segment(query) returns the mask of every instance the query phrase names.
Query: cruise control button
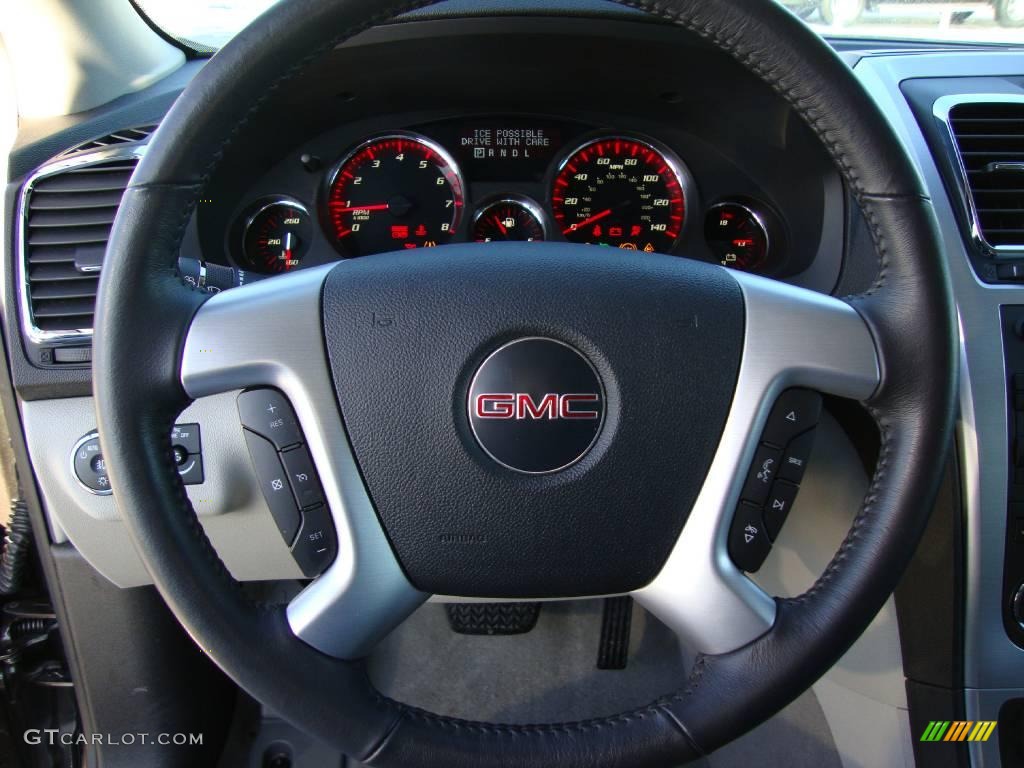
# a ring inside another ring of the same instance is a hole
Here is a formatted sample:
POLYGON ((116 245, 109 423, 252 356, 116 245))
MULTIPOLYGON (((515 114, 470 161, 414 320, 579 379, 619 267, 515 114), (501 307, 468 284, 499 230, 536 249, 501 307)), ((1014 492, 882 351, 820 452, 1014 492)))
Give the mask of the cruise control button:
POLYGON ((273 445, 257 435, 246 431, 245 438, 255 469, 261 490, 284 540, 289 546, 294 540, 300 524, 300 515, 291 491, 284 468, 273 445))
POLYGON ((335 559, 337 552, 337 539, 329 510, 324 505, 303 511, 302 527, 291 551, 296 562, 306 577, 313 577, 321 573, 335 559))
POLYGON ((796 498, 799 489, 796 485, 783 481, 778 481, 773 485, 764 508, 763 515, 766 532, 771 541, 775 541, 785 521, 796 498))
POLYGON ((311 458, 308 450, 304 445, 281 454, 281 458, 288 475, 296 499, 301 509, 324 503, 321 487, 311 458))
POLYGON ((182 448, 186 454, 198 454, 201 452, 200 437, 200 429, 198 424, 178 424, 173 427, 171 433, 171 441, 172 445, 182 448))
POLYGON ((755 504, 759 505, 763 503, 776 477, 782 456, 782 451, 766 444, 761 444, 758 448, 742 491, 742 498, 755 504))
POLYGON ((237 403, 241 422, 244 427, 271 441, 278 450, 283 449, 301 442, 301 433, 293 410, 283 395, 275 390, 265 389, 245 391, 238 396, 237 403))
POLYGON ((812 429, 797 437, 790 443, 785 452, 777 475, 778 479, 785 480, 798 484, 800 483, 806 470, 806 466, 811 454, 815 437, 815 430, 812 429))
POLYGON ((815 391, 803 389, 790 389, 781 394, 771 412, 763 434, 763 441, 783 448, 797 435, 815 426, 819 420, 822 404, 821 396, 815 391))
POLYGON ((737 508, 730 532, 728 546, 730 557, 739 569, 749 573, 758 571, 771 549, 771 542, 766 534, 760 507, 742 501, 737 508))

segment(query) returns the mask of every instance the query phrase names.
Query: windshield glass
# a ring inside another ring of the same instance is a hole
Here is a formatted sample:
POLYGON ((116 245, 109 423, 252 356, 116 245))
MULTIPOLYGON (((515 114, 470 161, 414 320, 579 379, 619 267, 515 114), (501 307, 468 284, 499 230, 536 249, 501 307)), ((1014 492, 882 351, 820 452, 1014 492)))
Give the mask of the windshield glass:
MULTIPOLYGON (((914 40, 1024 44, 1024 0, 968 0, 960 3, 947 0, 893 0, 886 2, 875 0, 778 0, 806 20, 808 24, 825 36, 914 40)), ((218 48, 248 23, 279 0, 136 0, 150 19, 172 36, 212 48, 218 48)))

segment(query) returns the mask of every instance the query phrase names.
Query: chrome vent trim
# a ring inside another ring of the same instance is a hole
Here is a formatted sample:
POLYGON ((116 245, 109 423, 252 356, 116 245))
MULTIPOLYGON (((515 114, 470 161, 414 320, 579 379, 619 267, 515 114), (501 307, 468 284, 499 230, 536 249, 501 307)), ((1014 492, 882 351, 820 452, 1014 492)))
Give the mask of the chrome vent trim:
POLYGON ((137 143, 54 160, 35 171, 25 182, 20 193, 17 244, 17 261, 22 331, 33 343, 53 346, 78 345, 91 339, 96 287, 111 223, 131 174, 145 152, 146 145, 137 143), (53 310, 49 320, 37 316, 32 300, 47 301, 47 297, 32 293, 41 290, 54 292, 52 299, 69 302, 53 310), (82 327, 53 329, 39 326, 59 323, 59 317, 83 318, 82 327), (110 183, 85 182, 90 169, 98 166, 96 177, 106 168, 110 169, 110 183), (60 282, 79 285, 81 295, 73 296, 74 290, 58 295, 60 282), (61 183, 53 183, 62 175, 68 177, 61 183), (84 182, 76 183, 75 175, 80 175, 84 182), (77 274, 68 273, 68 264, 77 274))
POLYGON ((996 258, 1024 258, 1024 96, 1007 94, 971 94, 946 96, 935 102, 933 113, 944 127, 943 140, 953 161, 957 195, 967 214, 971 239, 982 252, 996 258), (989 106, 994 110, 1019 110, 1021 116, 959 117, 956 113, 960 107, 989 106), (957 121, 971 123, 991 122, 996 132, 965 135, 957 131, 957 121), (982 143, 964 150, 963 140, 982 143))

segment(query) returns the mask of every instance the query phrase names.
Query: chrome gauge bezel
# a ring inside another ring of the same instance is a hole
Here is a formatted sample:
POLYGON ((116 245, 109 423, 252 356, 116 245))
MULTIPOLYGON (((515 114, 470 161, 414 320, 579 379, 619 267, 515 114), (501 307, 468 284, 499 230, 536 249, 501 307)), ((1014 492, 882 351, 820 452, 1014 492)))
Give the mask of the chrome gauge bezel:
POLYGON ((449 243, 456 242, 466 206, 468 193, 464 175, 461 168, 450 152, 434 140, 414 131, 394 130, 369 136, 356 144, 333 165, 324 179, 321 209, 321 227, 324 234, 337 252, 344 258, 360 258, 359 254, 352 254, 347 251, 334 232, 328 209, 331 192, 342 169, 356 156, 367 147, 380 142, 396 139, 402 139, 416 142, 436 153, 451 170, 458 184, 457 192, 463 204, 455 207, 449 243))
MULTIPOLYGON (((704 217, 705 228, 709 216, 715 211, 721 208, 728 207, 739 208, 748 214, 754 221, 765 237, 765 253, 761 267, 750 270, 737 270, 759 274, 763 272, 765 267, 771 267, 773 256, 773 240, 764 214, 749 204, 735 200, 724 199, 707 208, 704 217)), ((716 258, 714 262, 731 269, 739 269, 723 263, 716 258)), ((708 240, 705 234, 705 243, 708 240)), ((706 243, 710 249, 710 243, 706 243)))
POLYGON ((466 238, 467 242, 475 242, 474 232, 477 224, 484 214, 496 206, 503 204, 518 205, 533 217, 541 227, 544 241, 550 240, 551 228, 548 216, 543 207, 526 195, 512 194, 501 194, 496 197, 485 198, 476 208, 466 238))
MULTIPOLYGON (((280 273, 271 273, 261 268, 256 268, 255 263, 246 251, 246 239, 249 231, 258 217, 268 210, 279 205, 296 208, 302 211, 309 220, 311 231, 315 224, 312 216, 307 206, 296 199, 285 195, 265 197, 257 201, 251 213, 246 215, 239 239, 239 253, 244 267, 258 273, 271 275, 280 273)), ((312 237, 306 246, 307 250, 312 246, 312 237)), ((297 268, 302 268, 300 264, 297 268)))
MULTIPOLYGON (((677 153, 666 145, 645 135, 625 132, 602 132, 588 134, 586 138, 561 153, 546 179, 545 190, 548 209, 555 223, 554 186, 555 182, 570 160, 580 152, 596 143, 612 140, 621 140, 639 144, 658 154, 675 175, 682 191, 684 208, 682 225, 678 235, 669 245, 665 252, 674 253, 692 226, 693 212, 699 209, 699 204, 695 179, 687 166, 677 153)), ((557 234, 558 239, 568 241, 558 227, 553 225, 552 231, 557 234)))

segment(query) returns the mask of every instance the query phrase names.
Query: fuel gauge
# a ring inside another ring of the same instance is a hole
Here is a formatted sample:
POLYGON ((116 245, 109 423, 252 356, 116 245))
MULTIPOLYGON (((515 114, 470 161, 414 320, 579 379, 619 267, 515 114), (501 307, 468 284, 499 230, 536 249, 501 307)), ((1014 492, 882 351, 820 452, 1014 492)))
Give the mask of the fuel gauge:
POLYGON ((516 241, 542 241, 546 238, 542 215, 536 204, 522 198, 496 200, 482 208, 475 215, 472 233, 473 239, 477 242, 516 241))

